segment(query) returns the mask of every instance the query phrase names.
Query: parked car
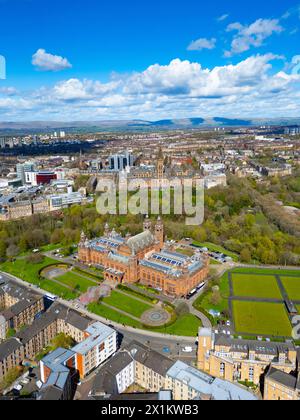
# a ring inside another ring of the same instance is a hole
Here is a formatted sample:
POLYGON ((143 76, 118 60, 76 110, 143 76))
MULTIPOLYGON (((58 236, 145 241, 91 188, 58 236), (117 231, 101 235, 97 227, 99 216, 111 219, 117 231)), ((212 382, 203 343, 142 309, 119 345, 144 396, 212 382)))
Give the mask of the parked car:
POLYGON ((183 348, 182 351, 184 353, 192 353, 193 352, 193 348, 189 346, 187 346, 183 348))

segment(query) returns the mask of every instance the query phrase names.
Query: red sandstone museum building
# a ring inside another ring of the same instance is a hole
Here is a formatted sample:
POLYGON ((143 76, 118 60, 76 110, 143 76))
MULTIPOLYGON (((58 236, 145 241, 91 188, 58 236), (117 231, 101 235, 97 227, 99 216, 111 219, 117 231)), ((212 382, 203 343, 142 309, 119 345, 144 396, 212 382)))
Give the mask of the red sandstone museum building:
POLYGON ((110 231, 109 226, 105 225, 105 232, 103 237, 89 241, 83 233, 79 246, 79 259, 82 263, 102 266, 105 268, 104 273, 105 279, 112 282, 130 284, 139 282, 144 285, 160 290, 165 294, 176 297, 180 297, 187 296, 191 290, 195 288, 207 278, 209 269, 209 259, 196 251, 192 258, 173 251, 164 242, 164 226, 162 221, 159 217, 154 227, 149 218, 146 218, 144 225, 144 231, 136 236, 123 238, 114 231, 110 231))

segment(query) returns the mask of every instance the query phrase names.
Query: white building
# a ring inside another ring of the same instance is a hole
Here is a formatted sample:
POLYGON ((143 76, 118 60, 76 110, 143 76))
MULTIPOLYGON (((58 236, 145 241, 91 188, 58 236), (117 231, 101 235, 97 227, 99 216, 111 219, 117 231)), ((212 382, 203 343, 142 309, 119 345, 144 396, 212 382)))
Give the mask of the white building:
POLYGON ((226 168, 224 164, 220 163, 215 163, 217 164, 201 164, 201 169, 203 173, 203 175, 208 175, 213 174, 217 172, 220 173, 224 173, 226 168))
POLYGON ((227 187, 227 178, 225 174, 223 174, 219 173, 219 174, 210 175, 205 177, 204 180, 205 189, 209 189, 219 186, 227 187))
POLYGON ((81 204, 85 202, 86 201, 86 197, 84 197, 81 193, 77 192, 73 192, 71 193, 55 195, 49 197, 49 203, 50 211, 53 211, 68 207, 75 204, 81 204))
POLYGON ((76 365, 82 379, 85 377, 116 353, 117 349, 117 332, 113 329, 100 322, 96 322, 88 327, 85 332, 87 338, 72 349, 73 352, 76 353, 76 365))

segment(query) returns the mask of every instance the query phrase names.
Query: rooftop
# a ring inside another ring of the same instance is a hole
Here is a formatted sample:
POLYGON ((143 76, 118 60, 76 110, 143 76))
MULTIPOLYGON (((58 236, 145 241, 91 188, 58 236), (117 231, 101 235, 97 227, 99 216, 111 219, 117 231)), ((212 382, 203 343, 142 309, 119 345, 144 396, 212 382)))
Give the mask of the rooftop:
POLYGON ((100 322, 96 322, 89 326, 85 331, 89 336, 88 338, 74 347, 73 350, 76 353, 83 354, 83 355, 87 353, 92 350, 96 346, 102 343, 116 331, 100 322))
POLYGON ((180 361, 178 361, 168 370, 167 375, 173 379, 182 382, 194 390, 199 393, 199 399, 203 396, 210 396, 211 399, 218 400, 254 400, 258 399, 254 395, 240 387, 232 383, 215 378, 200 371, 180 361))
POLYGON ((284 386, 293 390, 298 389, 300 389, 300 384, 298 381, 297 377, 296 377, 292 375, 276 369, 272 367, 271 367, 267 375, 267 378, 284 386))

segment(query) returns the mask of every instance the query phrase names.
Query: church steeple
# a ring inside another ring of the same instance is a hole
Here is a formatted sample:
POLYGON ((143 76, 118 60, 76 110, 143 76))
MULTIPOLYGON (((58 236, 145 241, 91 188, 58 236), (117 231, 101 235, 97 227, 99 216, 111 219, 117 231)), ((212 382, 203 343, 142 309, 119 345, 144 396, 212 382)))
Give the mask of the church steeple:
POLYGON ((157 159, 157 178, 159 179, 163 179, 164 175, 164 157, 163 152, 161 147, 159 150, 159 151, 157 159))
POLYGON ((152 223, 148 215, 147 215, 144 221, 143 226, 144 232, 146 231, 150 231, 151 233, 152 229, 152 223))
POLYGON ((85 234, 83 230, 80 237, 80 245, 84 245, 87 240, 87 236, 85 234))

